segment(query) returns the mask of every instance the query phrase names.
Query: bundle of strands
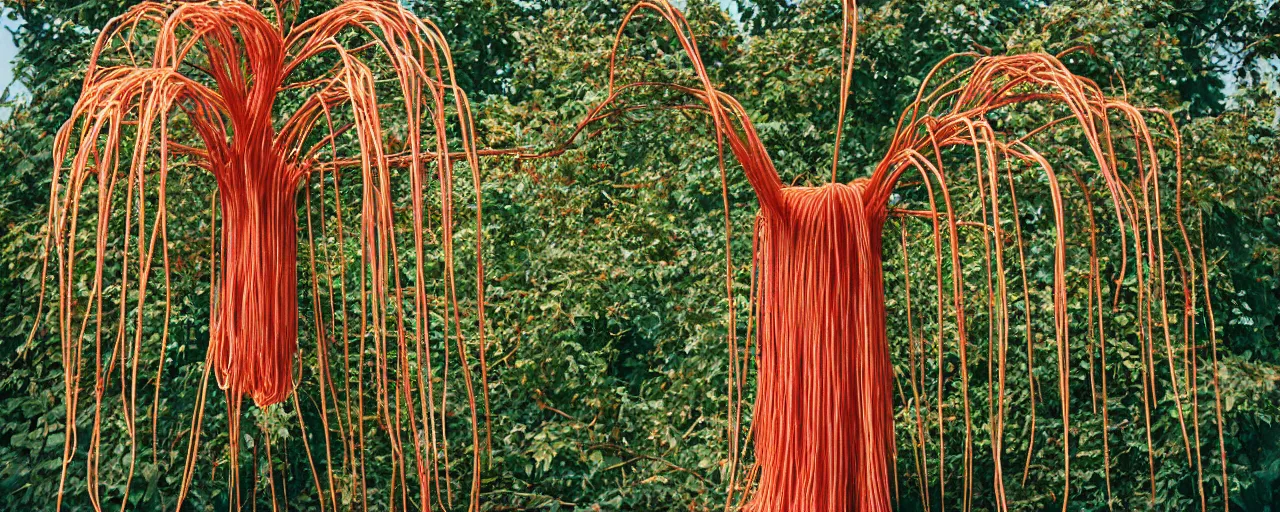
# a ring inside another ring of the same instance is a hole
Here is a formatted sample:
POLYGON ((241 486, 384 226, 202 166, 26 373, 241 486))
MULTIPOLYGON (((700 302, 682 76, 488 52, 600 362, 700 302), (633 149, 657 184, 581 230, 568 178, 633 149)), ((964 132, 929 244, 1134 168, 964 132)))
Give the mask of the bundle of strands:
MULTIPOLYGON (((936 416, 920 403, 925 384, 923 340, 911 336, 910 382, 916 423, 909 431, 921 500, 927 507, 973 507, 975 414, 969 400, 972 359, 967 325, 980 315, 966 295, 959 230, 975 230, 984 247, 989 394, 985 420, 994 478, 989 484, 992 508, 1007 510, 1005 460, 1025 459, 1024 484, 1035 442, 1036 391, 1031 364, 1046 361, 1056 366, 1064 488, 1056 491, 1065 511, 1072 493, 1071 462, 1079 433, 1073 432, 1071 394, 1072 336, 1085 336, 1102 361, 1096 373, 1103 393, 1089 413, 1102 419, 1102 459, 1110 503, 1110 421, 1107 404, 1108 355, 1114 368, 1119 353, 1108 354, 1101 266, 1092 198, 1098 188, 1106 191, 1118 226, 1120 266, 1108 278, 1122 284, 1131 267, 1136 274, 1143 417, 1131 419, 1146 426, 1151 495, 1155 493, 1155 451, 1151 445, 1151 411, 1162 400, 1157 392, 1157 345, 1165 350, 1167 396, 1181 425, 1185 463, 1203 476, 1198 379, 1211 377, 1222 478, 1226 479, 1216 348, 1203 248, 1196 254, 1181 211, 1181 144, 1176 125, 1165 111, 1137 108, 1068 70, 1058 56, 1037 53, 1011 56, 956 55, 943 60, 924 80, 914 102, 903 112, 888 151, 870 177, 845 184, 837 181, 840 142, 856 48, 856 4, 844 1, 840 102, 830 183, 815 187, 784 187, 744 108, 710 81, 690 26, 679 11, 663 0, 642 0, 625 15, 610 57, 609 94, 578 126, 570 141, 612 114, 649 107, 624 104, 624 95, 641 88, 664 88, 685 93, 703 104, 715 127, 725 205, 726 253, 731 255, 728 189, 722 152, 727 142, 759 200, 746 345, 737 342, 731 259, 726 261, 729 314, 729 452, 726 508, 766 512, 888 511, 898 493, 893 387, 896 379, 887 339, 882 267, 882 232, 890 216, 928 222, 936 271, 936 416), (1014 267, 1022 274, 1020 300, 1031 300, 1013 169, 1039 174, 1048 185, 1053 220, 1053 357, 1036 357, 1027 310, 1027 369, 1021 374, 1030 390, 1025 454, 1011 454, 1004 441, 1012 403, 1006 393, 1011 323, 1019 318, 1009 305, 1014 267), (1087 205, 1090 243, 1086 326, 1071 328, 1067 279, 1067 211, 1056 167, 1032 146, 1056 127, 1073 125, 1083 136, 1084 150, 1096 167, 1072 172, 1087 205), (699 79, 696 87, 654 82, 616 84, 617 53, 627 25, 641 11, 653 11, 672 26, 699 79), (1028 104, 1063 116, 1031 129, 1005 133, 988 121, 990 115, 1028 104), (963 468, 959 477, 945 473, 947 435, 958 415, 963 420, 963 468), (1177 176, 1163 175, 1147 115, 1164 125, 1177 176), (976 184, 978 218, 964 219, 951 189, 958 180, 976 184), (740 426, 755 342, 756 401, 749 432, 740 426), (928 209, 890 208, 890 197, 912 189, 928 199, 928 209), (1210 332, 1210 356, 1196 350, 1196 325, 1210 332), (1170 180, 1175 184, 1173 212, 1165 211, 1162 195, 1170 180), (1167 303, 1181 299, 1183 319, 1174 323, 1167 303), (942 410, 957 386, 962 410, 942 410), (754 464, 743 464, 749 442, 754 442, 754 464), (927 447, 937 447, 936 472, 927 447), (943 375, 947 366, 958 367, 958 375, 943 375), (1197 303, 1198 286, 1206 301, 1197 303)), ((908 287, 906 316, 908 332, 914 332, 908 287)), ((1207 505, 1203 478, 1196 489, 1202 509, 1207 505)), ((1122 294, 1118 288, 1110 303, 1118 305, 1122 294)))
POLYGON ((838 183, 817 187, 791 187, 781 190, 782 210, 761 212, 756 231, 757 306, 760 311, 756 341, 759 354, 754 432, 761 478, 749 510, 861 510, 888 499, 887 488, 879 484, 887 477, 884 445, 892 434, 889 385, 891 376, 885 337, 881 266, 879 255, 881 218, 872 218, 864 202, 865 180, 849 185, 838 183))
MULTIPOLYGON (((391 472, 381 508, 406 508, 411 500, 423 509, 453 501, 448 467, 445 422, 448 378, 436 383, 453 344, 470 408, 472 461, 469 509, 478 510, 481 446, 470 352, 478 350, 481 380, 486 380, 481 238, 476 234, 475 321, 478 346, 467 348, 454 269, 454 163, 465 159, 472 173, 476 228, 480 223, 479 168, 469 104, 457 86, 448 47, 439 29, 389 0, 350 0, 314 18, 296 23, 300 5, 271 3, 262 10, 237 0, 175 4, 144 2, 108 23, 95 43, 78 102, 56 138, 45 269, 52 254, 59 291, 56 309, 65 365, 66 437, 59 508, 70 464, 83 442, 75 427, 89 410, 93 417, 86 464, 89 499, 96 510, 103 506, 99 473, 104 407, 117 387, 129 442, 126 474, 112 498, 127 503, 139 448, 139 362, 157 360, 151 409, 152 450, 155 454, 171 300, 167 191, 171 166, 193 166, 212 173, 217 186, 214 228, 210 333, 204 383, 210 369, 227 395, 233 503, 239 503, 239 419, 244 396, 263 408, 286 401, 305 378, 315 378, 319 410, 306 413, 323 421, 324 477, 310 461, 320 509, 337 509, 342 492, 367 508, 370 500, 364 483, 371 472, 391 472), (316 368, 299 368, 298 242, 299 198, 304 192, 316 368), (359 222, 359 274, 348 276, 341 189, 359 186, 359 222), (377 431, 393 449, 389 467, 365 468, 366 433, 377 431), (151 295, 158 264, 164 281, 163 326, 144 320, 157 305, 151 295), (92 265, 80 263, 82 230, 96 239, 92 265), (442 259, 442 285, 432 294, 426 269, 442 259), (347 295, 358 279, 359 312, 348 312, 347 295), (356 184, 339 186, 343 168, 359 171, 356 184), (377 402, 365 404, 366 375, 377 402), (92 223, 80 222, 83 209, 96 212, 92 223), (446 352, 432 361, 432 342, 446 352), (85 391, 92 395, 92 407, 80 404, 85 391), (428 341, 430 331, 443 332, 443 340, 428 341), (92 358, 85 354, 85 340, 92 340, 92 358), (432 314, 445 321, 428 328, 432 314), (336 218, 325 222, 327 204, 336 218), (411 230, 412 248, 401 236, 411 230), (87 276, 88 292, 78 287, 87 276)), ((176 508, 181 508, 195 470, 206 396, 203 382, 189 432, 188 454, 176 508)), ((301 403, 293 393, 293 412, 303 430, 301 403)))

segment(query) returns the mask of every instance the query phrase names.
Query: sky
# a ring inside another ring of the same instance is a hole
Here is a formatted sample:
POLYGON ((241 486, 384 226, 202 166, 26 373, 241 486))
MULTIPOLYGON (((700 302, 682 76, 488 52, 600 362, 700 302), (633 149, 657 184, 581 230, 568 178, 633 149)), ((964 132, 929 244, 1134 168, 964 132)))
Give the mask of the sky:
MULTIPOLYGON (((0 92, 13 81, 13 61, 17 51, 11 31, 16 29, 20 22, 8 18, 9 10, 0 11, 0 92)), ((0 120, 8 119, 9 109, 0 106, 0 120)), ((12 93, 24 90, 20 86, 11 88, 12 93)))
POLYGON ((8 85, 12 78, 12 66, 11 62, 15 55, 17 50, 10 30, 15 30, 19 23, 17 21, 9 19, 9 10, 0 11, 4 15, 0 17, 0 25, 3 29, 0 32, 0 87, 8 85))

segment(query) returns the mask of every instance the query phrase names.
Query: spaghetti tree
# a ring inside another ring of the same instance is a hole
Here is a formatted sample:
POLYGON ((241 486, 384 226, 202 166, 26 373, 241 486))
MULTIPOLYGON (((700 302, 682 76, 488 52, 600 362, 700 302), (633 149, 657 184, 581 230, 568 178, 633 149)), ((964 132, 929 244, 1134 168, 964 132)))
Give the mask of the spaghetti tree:
MULTIPOLYGON (((56 309, 65 365, 66 437, 58 502, 61 507, 69 464, 83 453, 90 501, 96 510, 128 497, 142 440, 137 419, 146 408, 141 360, 157 361, 150 414, 153 446, 172 302, 168 231, 170 170, 179 166, 203 169, 216 179, 210 336, 199 402, 191 416, 185 469, 175 509, 181 508, 197 466, 209 370, 227 395, 232 498, 239 503, 240 417, 245 396, 263 408, 290 400, 307 444, 296 388, 307 371, 316 375, 325 454, 320 472, 308 455, 320 509, 339 508, 339 494, 368 508, 367 473, 391 471, 384 508, 429 507, 453 501, 445 424, 451 344, 465 386, 471 420, 469 510, 479 509, 481 441, 474 379, 485 381, 483 267, 479 259, 481 238, 476 234, 475 312, 462 313, 455 273, 454 163, 465 159, 475 188, 475 223, 480 223, 479 167, 469 103, 456 84, 449 49, 439 29, 389 0, 351 0, 305 21, 298 20, 302 5, 273 3, 262 10, 238 0, 176 4, 142 3, 106 25, 93 48, 78 102, 57 137, 45 269, 54 271, 60 289, 56 309), (299 366, 299 196, 305 196, 306 231, 316 346, 315 369, 299 366), (126 425, 129 447, 119 493, 101 496, 102 427, 117 409, 126 425), (366 466, 367 434, 384 436, 391 449, 390 468, 366 466), (343 209, 343 168, 359 170, 359 209, 343 209), (359 234, 343 234, 343 214, 360 220, 359 234), (75 426, 91 413, 92 433, 86 442, 75 426), (86 233, 94 242, 89 263, 80 259, 86 233), (349 254, 359 254, 358 276, 347 276, 349 254), (347 307, 348 285, 359 298, 358 314, 347 307), (480 376, 473 378, 468 352, 478 352, 480 376), (477 341, 468 343, 462 328, 474 320, 477 341), (148 319, 156 306, 163 308, 163 326, 148 319), (365 386, 372 388, 377 403, 365 404, 365 386), (429 285, 428 273, 439 273, 440 286, 429 285), (159 280, 164 282, 162 302, 154 298, 159 280), (326 203, 335 219, 324 225, 326 203), (350 236, 359 252, 344 249, 350 236)), ((487 383, 481 387, 488 418, 487 383)))
MULTIPOLYGON (((922 503, 970 509, 974 500, 975 418, 970 402, 971 328, 981 306, 989 333, 991 399, 987 432, 993 476, 988 493, 997 509, 1008 510, 1006 460, 1016 457, 1006 445, 1010 380, 1011 322, 1027 321, 1025 385, 1033 388, 1032 362, 1049 362, 1056 369, 1064 482, 1061 503, 1066 511, 1071 492, 1073 416, 1084 413, 1070 401, 1070 390, 1073 336, 1091 339, 1089 359, 1100 356, 1101 409, 1103 454, 1109 503, 1111 458, 1107 384, 1108 336, 1108 305, 1136 299, 1144 417, 1130 419, 1145 426, 1151 491, 1155 494, 1155 454, 1151 441, 1152 409, 1163 402, 1177 412, 1187 464, 1197 472, 1201 508, 1206 506, 1196 373, 1212 375, 1220 464, 1226 482, 1213 320, 1203 250, 1198 253, 1182 217, 1180 137, 1169 113, 1135 106, 1068 70, 1057 56, 1038 53, 1008 56, 954 55, 935 66, 901 116, 885 154, 870 176, 838 182, 840 141, 853 71, 857 29, 856 4, 844 0, 840 98, 830 182, 814 187, 784 185, 743 107, 711 82, 685 16, 663 0, 642 0, 625 15, 610 54, 608 96, 580 123, 570 140, 588 132, 588 126, 614 114, 652 105, 625 103, 636 89, 670 89, 697 99, 714 124, 720 160, 728 246, 729 204, 723 154, 726 144, 741 165, 760 204, 754 231, 752 284, 745 346, 736 341, 732 260, 726 259, 730 334, 728 508, 771 512, 890 511, 895 490, 894 375, 887 336, 882 250, 889 217, 924 220, 931 234, 935 296, 934 354, 925 351, 926 334, 913 328, 908 270, 906 308, 915 427, 910 429, 922 503), (1052 214, 1052 357, 1035 357, 1028 306, 1021 315, 1010 303, 1032 301, 1026 277, 1028 266, 1014 185, 1015 170, 1047 184, 1052 214), (660 82, 621 83, 617 78, 619 48, 629 23, 642 11, 653 11, 672 26, 698 77, 697 87, 660 82), (1074 186, 1087 203, 1090 270, 1072 275, 1084 282, 1087 317, 1083 326, 1069 312, 1067 186, 1074 186), (1112 269, 1116 292, 1105 298, 1093 196, 1104 195, 1118 230, 1119 269, 1112 269), (961 489, 946 489, 944 417, 962 414, 964 432, 961 489), (987 294, 976 299, 966 294, 961 230, 981 240, 987 294), (1053 133, 1068 139, 1074 132, 1091 168, 1064 168, 1036 146, 1053 133), (925 428, 925 360, 932 356, 937 368, 936 433, 925 428), (956 357, 963 411, 943 412, 948 357, 956 357), (1057 116, 1033 129, 994 119, 1018 108, 1057 116), (756 398, 749 433, 741 428, 747 375, 756 374, 756 398), (977 219, 957 209, 956 183, 973 184, 977 219), (1196 325, 1210 332, 1210 354, 1196 353, 1196 325), (1174 154, 1174 173, 1163 170, 1159 150, 1174 154), (927 200, 927 209, 901 208, 907 197, 927 200), (754 444, 754 463, 745 464, 746 441, 754 444), (1121 283, 1136 278, 1136 293, 1122 292, 1121 283), (1170 180, 1174 183, 1172 212, 1165 211, 1170 180), (1161 372, 1171 393, 1156 393, 1161 372), (925 447, 937 446, 936 472, 925 447), (1200 358, 1211 356, 1211 369, 1199 370, 1200 358), (1164 126, 1166 137, 1154 136, 1152 126, 1164 126), (1198 306, 1209 314, 1197 319, 1198 306)), ((1035 388, 1030 397, 1026 477, 1035 436, 1035 388)), ((910 250, 903 226, 903 251, 910 250)))
MULTIPOLYGON (((301 429, 299 333, 298 238, 305 231, 319 404, 325 461, 308 460, 320 508, 449 508, 454 498, 447 438, 449 364, 465 383, 470 426, 469 510, 478 510, 482 446, 475 383, 478 379, 488 419, 479 167, 479 156, 518 150, 476 151, 469 105, 456 85, 447 45, 438 29, 388 0, 352 0, 301 23, 297 4, 266 8, 230 1, 138 6, 106 26, 93 50, 80 99, 57 138, 46 257, 60 284, 56 310, 64 360, 67 437, 62 462, 63 488, 72 460, 83 456, 90 503, 99 510, 115 499, 127 504, 140 444, 140 362, 157 360, 149 412, 154 446, 171 306, 167 187, 171 167, 196 166, 214 177, 210 339, 176 509, 181 509, 198 462, 209 372, 227 394, 231 488, 239 503, 240 417, 245 396, 264 407, 291 401, 301 429), (476 193, 475 313, 463 313, 455 271, 454 166, 465 159, 476 193), (120 494, 101 495, 102 429, 116 404, 130 444, 120 494), (342 169, 360 170, 359 233, 349 251, 344 231, 342 169), (389 468, 364 462, 372 434, 391 447, 389 468), (385 498, 369 498, 368 472, 391 471, 385 498), (358 287, 358 312, 348 312, 347 286, 358 287), (81 260, 80 240, 93 239, 92 259, 81 260), (93 422, 86 449, 75 426, 93 422), (360 261, 351 277, 345 260, 354 252, 360 261), (475 342, 462 335, 474 321, 475 342), (478 353, 478 377, 467 354, 478 353), (438 194, 426 193, 433 174, 438 194)), ((593 123, 631 109, 624 97, 642 88, 665 88, 695 97, 714 123, 721 160, 727 248, 730 228, 724 146, 736 156, 758 199, 745 343, 736 339, 732 260, 726 260, 726 293, 730 295, 729 453, 726 508, 773 511, 889 511, 896 487, 895 378, 886 323, 884 240, 891 217, 901 222, 913 449, 922 502, 974 504, 975 436, 989 437, 994 508, 1008 509, 1006 461, 1018 456, 1006 444, 1006 425, 1015 413, 1007 388, 1020 374, 1028 387, 1025 477, 1036 436, 1034 362, 1051 362, 1056 373, 1064 481, 1062 509, 1072 493, 1073 415, 1100 414, 1103 464, 1111 494, 1107 364, 1111 305, 1135 302, 1141 388, 1145 427, 1150 487, 1156 489, 1151 417, 1156 406, 1172 406, 1179 421, 1187 464, 1203 476, 1198 375, 1211 375, 1221 471, 1226 482, 1213 320, 1203 248, 1196 249, 1181 212, 1181 141, 1169 113, 1135 106, 1068 70, 1056 55, 1030 54, 1009 56, 955 55, 936 66, 901 116, 884 157, 869 176, 841 183, 839 150, 856 51, 856 5, 844 2, 839 114, 829 183, 818 186, 785 186, 742 105, 712 84, 684 15, 663 0, 642 0, 625 15, 611 52, 608 96, 578 126, 575 137, 593 123), (1053 356, 1037 357, 1030 324, 1033 308, 1014 176, 1035 176, 1048 187, 1053 227, 1051 303, 1053 356), (617 54, 627 26, 640 11, 653 11, 672 25, 699 78, 696 87, 650 82, 617 85, 617 54), (920 262, 933 276, 935 328, 915 330, 911 301, 907 221, 924 220, 933 257, 920 262), (955 386, 961 395, 964 433, 960 490, 946 488, 944 422, 943 404, 955 386), (974 325, 988 328, 988 421, 976 424, 969 390, 974 325), (1089 339, 1090 382, 1098 377, 1102 405, 1087 413, 1070 401, 1073 340, 1089 339), (967 296, 963 243, 981 242, 986 296, 967 296), (1088 220, 1088 272, 1069 272, 1068 228, 1088 220), (1091 163, 1062 162, 1042 145, 1049 134, 1075 141, 1091 163), (1093 199, 1102 198, 1120 236, 1113 249, 1099 244, 1093 199), (1017 320, 1026 322, 1026 370, 1007 364, 1017 320), (998 119, 1015 108, 1052 116, 1031 129, 998 119), (757 386, 750 430, 741 427, 751 373, 757 386), (926 397, 926 362, 936 366, 936 396, 926 397), (1069 209, 1068 190, 1084 198, 1086 219, 1069 209), (1198 325, 1210 334, 1208 355, 1197 351, 1198 325), (1102 265, 1100 252, 1118 251, 1119 268, 1102 265), (1174 172, 1162 172, 1161 150, 1173 155, 1174 172), (976 215, 956 207, 964 199, 977 203, 976 215), (1084 287, 1085 314, 1071 310, 1084 287), (1117 284, 1108 298, 1103 273, 1117 284)))

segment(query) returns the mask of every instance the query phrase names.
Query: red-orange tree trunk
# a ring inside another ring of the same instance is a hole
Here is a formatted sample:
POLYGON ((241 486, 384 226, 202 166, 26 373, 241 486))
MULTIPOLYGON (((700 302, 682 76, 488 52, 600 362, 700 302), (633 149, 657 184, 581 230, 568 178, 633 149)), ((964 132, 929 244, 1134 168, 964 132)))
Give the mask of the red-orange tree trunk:
POLYGON ((758 227, 759 243, 756 266, 759 276, 759 357, 758 394, 753 425, 760 472, 759 487, 748 509, 764 512, 890 511, 888 469, 892 439, 891 376, 884 322, 884 299, 880 257, 882 212, 868 211, 863 201, 863 187, 860 183, 782 189, 782 213, 765 209, 758 227))
POLYGON ((232 171, 219 176, 223 220, 220 276, 212 324, 209 356, 219 383, 233 398, 248 394, 260 407, 285 400, 292 388, 292 365, 297 346, 297 294, 296 185, 284 163, 267 149, 265 158, 244 161, 269 162, 268 166, 251 169, 232 164, 232 171))

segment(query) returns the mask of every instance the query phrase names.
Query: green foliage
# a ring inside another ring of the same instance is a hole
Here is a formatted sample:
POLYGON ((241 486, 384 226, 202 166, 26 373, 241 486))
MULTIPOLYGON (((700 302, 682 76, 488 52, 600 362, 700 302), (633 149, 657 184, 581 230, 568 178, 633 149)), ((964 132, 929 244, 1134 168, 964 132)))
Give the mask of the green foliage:
MULTIPOLYGON (((535 162, 489 159, 483 168, 494 454, 483 474, 487 509, 681 510, 720 508, 727 478, 728 332, 744 337, 754 197, 736 165, 728 168, 734 295, 740 323, 729 327, 721 188, 714 137, 701 114, 651 109, 607 122, 605 131, 556 158, 535 162)), ((841 180, 865 175, 881 156, 898 114, 933 64, 952 52, 1056 52, 1084 44, 1097 53, 1069 57, 1072 70, 1124 90, 1135 104, 1168 107, 1183 125, 1185 214, 1194 244, 1203 231, 1211 267, 1232 509, 1261 511, 1280 497, 1280 243, 1276 107, 1258 62, 1275 56, 1275 14, 1251 2, 1079 1, 1052 3, 913 0, 862 5, 858 62, 841 162, 841 180), (1236 96, 1225 96, 1223 73, 1239 76, 1236 96)), ((9 357, 0 374, 0 509, 48 508, 57 487, 64 435, 61 355, 48 319, 34 318, 53 135, 74 101, 93 32, 129 3, 116 0, 7 2, 27 23, 19 33, 21 77, 33 94, 0 129, 0 348, 9 357)), ((475 107, 484 147, 549 147, 603 96, 607 54, 626 0, 511 2, 500 0, 432 0, 409 3, 444 29, 475 107)), ((838 84, 839 5, 834 2, 742 2, 743 23, 729 18, 717 3, 695 0, 684 4, 715 81, 746 105, 786 183, 820 183, 828 177, 838 84)), ((1022 300, 1021 277, 1010 277, 1012 308, 1006 482, 1017 510, 1053 508, 1062 490, 1061 424, 1052 358, 1051 273, 1047 179, 1028 171, 1017 176, 1033 301, 1022 300), (1026 485, 1020 481, 1028 446, 1029 382, 1038 390, 1035 444, 1026 485), (1025 368, 1023 315, 1029 315, 1039 363, 1032 377, 1025 368)), ((148 414, 131 501, 139 510, 171 505, 185 452, 185 432, 197 395, 208 334, 208 180, 197 178, 174 184, 170 241, 180 264, 174 272, 175 309, 162 384, 163 415, 153 451, 148 414)), ((1113 507, 1170 510, 1199 507, 1195 470, 1186 463, 1170 388, 1159 386, 1163 406, 1152 422, 1157 489, 1149 493, 1135 310, 1121 308, 1108 317, 1113 507)), ((301 388, 306 438, 296 429, 300 414, 290 406, 247 414, 241 474, 271 475, 296 509, 318 508, 303 441, 323 460, 314 375, 301 388), (275 456, 256 453, 269 431, 275 456)), ((1082 334, 1072 339, 1072 508, 1097 511, 1107 504, 1096 401, 1091 338, 1082 334)), ((989 320, 976 313, 969 329, 971 403, 975 406, 975 505, 990 507, 989 320)), ((624 79, 690 81, 687 63, 666 26, 644 19, 628 30, 621 65, 624 79)), ((189 509, 227 508, 224 403, 214 396, 189 509)), ((910 373, 898 220, 886 226, 885 270, 891 341, 900 380, 910 373)), ((1207 500, 1216 509, 1222 499, 1206 328, 1198 329, 1200 435, 1207 500)), ((954 336, 932 313, 932 246, 923 223, 906 221, 911 247, 912 302, 919 332, 954 336)), ((1088 238, 1084 196, 1071 187, 1072 325, 1084 326, 1088 238)), ((922 510, 911 446, 915 406, 905 379, 898 401, 900 507, 922 510)), ((945 382, 947 504, 958 505, 964 422, 954 421, 960 386, 954 376, 945 382)), ((118 500, 128 442, 117 417, 104 430, 103 496, 118 500)), ((986 309, 981 236, 961 235, 969 308, 986 309)), ((1085 173, 1088 155, 1072 153, 1079 135, 1065 129, 1048 142, 1085 173)), ((82 462, 68 479, 72 509, 86 507, 82 462)), ((961 212, 977 218, 972 178, 957 178, 961 212)), ((314 347, 309 290, 302 290, 304 347, 314 347)), ((1048 111, 1001 112, 1011 126, 1047 119, 1048 111)), ((629 98, 633 103, 676 104, 688 99, 654 92, 629 98)), ((461 425, 451 436, 455 461, 468 449, 461 425)), ((1103 250, 1104 275, 1115 275, 1119 252, 1103 250)), ((1107 290, 1132 298, 1135 283, 1104 284, 1107 290)), ((940 363, 948 375, 957 375, 959 360, 952 354, 940 363)), ((268 507, 268 485, 258 477, 256 501, 268 507)), ((905 189, 902 204, 919 207, 920 192, 905 189)), ((365 483, 384 493, 387 478, 380 472, 365 483)), ((937 469, 931 470, 932 504, 937 505, 937 469)), ((1169 379, 1157 349, 1157 380, 1169 379)), ((1114 222, 1099 237, 1115 244, 1114 222)), ((928 445, 929 461, 936 469, 938 445, 928 445)), ((931 358, 922 368, 932 376, 940 364, 931 358)), ((1095 214, 1108 215, 1095 193, 1095 214)), ((368 455, 385 456, 383 440, 368 455)))

